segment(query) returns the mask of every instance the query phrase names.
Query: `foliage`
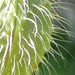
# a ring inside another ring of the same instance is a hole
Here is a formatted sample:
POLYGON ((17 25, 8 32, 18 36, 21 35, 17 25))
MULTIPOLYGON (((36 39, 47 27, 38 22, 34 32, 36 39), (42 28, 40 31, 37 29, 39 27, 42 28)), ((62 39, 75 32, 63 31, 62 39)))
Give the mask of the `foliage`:
MULTIPOLYGON (((58 45, 61 46, 55 42, 54 39, 59 40, 57 39, 52 37, 52 35, 55 35, 59 37, 60 38, 56 33, 59 33, 58 30, 62 31, 66 33, 66 32, 68 33, 67 29, 61 24, 61 26, 64 28, 62 29, 56 25, 53 24, 52 21, 54 19, 60 23, 60 21, 67 23, 67 20, 66 20, 58 15, 54 10, 53 7, 55 4, 55 8, 58 3, 52 2, 48 0, 0 0, 0 74, 3 75, 31 75, 31 73, 37 68, 38 70, 38 65, 40 61, 46 66, 49 72, 50 72, 45 62, 47 62, 50 66, 50 63, 44 58, 44 54, 45 52, 49 52, 54 58, 56 61, 57 63, 57 60, 55 58, 54 53, 57 54, 62 57, 63 60, 64 58, 61 52, 58 47, 58 45), (58 49, 58 51, 56 51, 51 47, 50 42, 54 43, 58 49)), ((63 48, 62 45, 61 47, 63 48)))

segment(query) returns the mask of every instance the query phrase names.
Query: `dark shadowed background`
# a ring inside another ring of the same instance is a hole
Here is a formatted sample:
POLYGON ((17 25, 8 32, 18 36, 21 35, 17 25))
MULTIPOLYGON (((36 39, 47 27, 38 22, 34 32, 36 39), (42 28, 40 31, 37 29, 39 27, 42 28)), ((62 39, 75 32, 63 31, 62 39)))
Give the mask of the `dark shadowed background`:
MULTIPOLYGON (((65 48, 69 50, 69 51, 72 55, 74 58, 73 60, 73 57, 72 59, 70 55, 63 50, 62 49, 64 57, 68 60, 68 63, 66 65, 64 64, 63 63, 61 59, 62 58, 57 57, 58 61, 59 59, 60 68, 61 66, 60 70, 56 65, 56 63, 53 63, 53 60, 52 63, 54 66, 57 72, 57 75, 75 75, 75 36, 74 37, 70 36, 72 37, 66 37, 68 36, 65 37, 64 35, 65 38, 70 40, 72 42, 70 43, 61 43, 65 48)), ((71 28, 67 26, 67 29, 70 30, 75 33, 75 0, 61 0, 61 1, 66 3, 61 5, 67 8, 67 10, 61 9, 60 12, 62 13, 58 13, 62 16, 63 16, 71 22, 71 24, 72 28, 71 28), (67 1, 69 4, 66 4, 67 1)), ((53 75, 55 75, 53 71, 52 74, 53 75)))

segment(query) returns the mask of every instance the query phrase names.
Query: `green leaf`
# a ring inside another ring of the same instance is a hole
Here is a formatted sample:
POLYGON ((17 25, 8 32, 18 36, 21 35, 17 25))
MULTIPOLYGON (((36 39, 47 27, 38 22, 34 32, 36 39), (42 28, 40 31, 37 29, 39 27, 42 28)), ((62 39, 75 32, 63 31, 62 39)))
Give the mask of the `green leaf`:
POLYGON ((51 8, 50 8, 51 6, 47 0, 22 0, 24 1, 20 0, 0 0, 0 74, 3 75, 31 75, 32 71, 36 69, 37 68, 40 61, 42 61, 43 56, 44 58, 44 54, 48 49, 49 51, 50 45, 50 39, 52 31, 51 14, 51 8))

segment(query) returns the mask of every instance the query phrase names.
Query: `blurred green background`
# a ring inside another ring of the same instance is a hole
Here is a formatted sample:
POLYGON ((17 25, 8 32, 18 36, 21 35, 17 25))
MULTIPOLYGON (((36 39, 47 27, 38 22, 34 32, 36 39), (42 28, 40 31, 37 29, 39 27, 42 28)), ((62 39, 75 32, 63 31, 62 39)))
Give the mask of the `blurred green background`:
MULTIPOLYGON (((61 48, 60 49, 63 54, 63 55, 67 60, 69 62, 65 62, 61 59, 62 58, 57 55, 55 55, 55 56, 59 63, 60 67, 59 67, 53 58, 50 54, 48 55, 49 54, 45 54, 45 56, 50 63, 54 68, 56 71, 57 75, 75 75, 75 34, 74 34, 73 38, 72 36, 69 37, 65 35, 60 35, 63 37, 67 40, 71 41, 71 43, 59 42, 57 40, 58 43, 64 47, 72 54, 73 58, 64 50, 61 48)), ((66 7, 66 9, 61 8, 63 9, 61 9, 59 8, 60 11, 58 11, 59 15, 60 15, 64 17, 70 21, 72 28, 71 28, 68 26, 66 26, 68 30, 69 30, 75 33, 75 4, 75 0, 61 0, 62 2, 66 2, 61 4, 62 7, 66 7), (67 1, 69 4, 66 4, 67 1)), ((44 65, 40 63, 39 65, 40 69, 40 75, 50 75, 47 69, 44 65)), ((51 74, 53 75, 56 75, 53 69, 49 66, 48 65, 50 72, 51 70, 51 74)), ((52 47, 56 49, 54 45, 52 43, 52 47)), ((63 25, 65 25, 64 23, 63 25)))

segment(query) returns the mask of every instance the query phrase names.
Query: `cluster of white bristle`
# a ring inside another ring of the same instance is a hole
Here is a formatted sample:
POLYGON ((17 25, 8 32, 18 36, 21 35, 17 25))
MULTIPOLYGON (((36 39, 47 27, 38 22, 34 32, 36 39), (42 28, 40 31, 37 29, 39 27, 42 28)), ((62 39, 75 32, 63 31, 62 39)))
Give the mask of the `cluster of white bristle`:
MULTIPOLYGON (((5 61, 7 60, 6 58, 8 53, 10 54, 8 55, 10 58, 13 50, 12 48, 13 46, 13 42, 15 38, 16 34, 19 34, 17 35, 18 37, 18 45, 19 49, 17 53, 19 53, 20 58, 19 59, 17 63, 16 60, 16 55, 13 55, 13 58, 11 58, 11 64, 12 62, 11 70, 12 68, 11 75, 15 75, 16 74, 15 71, 17 67, 18 71, 18 75, 20 75, 20 64, 23 68, 22 60, 24 62, 25 66, 24 66, 26 71, 26 75, 27 74, 29 75, 30 71, 29 73, 28 68, 31 68, 32 72, 33 70, 31 63, 32 61, 30 53, 26 47, 25 49, 25 45, 21 43, 24 42, 25 42, 31 50, 33 50, 32 52, 34 53, 34 57, 33 57, 35 62, 32 62, 37 64, 35 65, 38 65, 37 60, 37 56, 41 62, 46 66, 49 72, 50 72, 48 67, 37 52, 37 50, 35 44, 34 39, 38 38, 40 42, 40 44, 44 47, 42 48, 46 51, 45 52, 47 51, 53 56, 57 63, 57 61, 55 57, 52 53, 53 51, 56 55, 57 54, 62 57, 63 60, 65 58, 63 57, 61 52, 59 48, 59 46, 65 50, 70 54, 66 49, 54 41, 55 40, 59 40, 57 39, 52 37, 48 32, 43 29, 45 29, 44 26, 43 22, 40 17, 40 15, 39 17, 36 13, 35 14, 32 10, 29 4, 30 0, 23 0, 22 3, 19 3, 18 0, 0 0, 0 5, 1 4, 0 7, 1 8, 3 4, 4 3, 7 5, 2 9, 0 11, 1 11, 0 13, 1 17, 0 15, 0 21, 1 19, 2 23, 0 26, 1 27, 0 30, 0 40, 5 41, 5 44, 2 44, 2 42, 0 42, 0 55, 3 51, 2 58, 0 58, 0 75, 2 75, 4 73, 5 67, 5 61), (25 38, 24 34, 21 33, 24 32, 24 27, 23 29, 22 25, 21 21, 23 21, 21 20, 28 21, 32 24, 34 25, 33 30, 31 33, 33 34, 31 35, 31 34, 28 33, 28 34, 25 38), (59 51, 55 51, 52 47, 46 48, 46 45, 43 36, 45 36, 47 41, 48 41, 48 44, 50 44, 50 42, 54 43, 56 46, 58 50, 59 51), (33 17, 33 19, 27 17, 27 13, 30 13, 33 17), (16 12, 19 10, 17 9, 21 10, 22 14, 19 14, 22 16, 18 17, 18 13, 20 12, 16 12), (39 32, 37 20, 39 21, 41 28, 39 32), (28 58, 26 58, 27 60, 26 62, 24 59, 25 53, 26 53, 28 58), (17 27, 19 27, 18 32, 18 33, 15 32, 17 27), (16 19, 15 20, 16 23, 12 23, 15 21, 12 19, 16 19), (14 7, 15 4, 18 7, 14 7), (18 23, 16 26, 15 24, 18 22, 18 23), (34 35, 33 37, 32 39, 32 35, 33 35, 34 35), (16 1, 17 5, 15 3, 16 1), (15 18, 13 18, 14 16, 15 18), (50 52, 49 50, 50 48, 50 52), (21 5, 22 4, 24 5, 21 5)), ((67 33, 68 33, 67 29, 59 22, 63 20, 61 19, 64 19, 66 21, 64 21, 62 22, 69 23, 63 18, 61 17, 56 14, 51 13, 51 11, 46 7, 42 5, 39 6, 39 4, 37 5, 33 3, 32 2, 32 7, 36 8, 40 13, 42 17, 46 24, 46 25, 51 32, 51 33, 53 32, 52 36, 53 35, 57 35, 55 36, 61 37, 55 33, 60 33, 55 31, 55 30, 59 30, 58 29, 67 33), (54 19, 61 24, 61 26, 65 29, 62 29, 59 27, 53 24, 52 24, 51 19, 54 19), (49 25, 47 20, 46 17, 48 18, 49 22, 50 24, 51 22, 51 25, 49 25)), ((44 60, 53 68, 54 72, 55 70, 49 62, 44 58, 44 60)), ((44 3, 46 3, 46 2, 50 3, 49 2, 48 0, 43 0, 45 1, 44 3)), ((39 1, 40 5, 42 2, 43 4, 43 2, 40 0, 39 1)), ((37 2, 37 0, 34 1, 37 2)), ((59 41, 61 41, 60 39, 59 41)), ((64 41, 63 39, 62 41, 64 41)))

